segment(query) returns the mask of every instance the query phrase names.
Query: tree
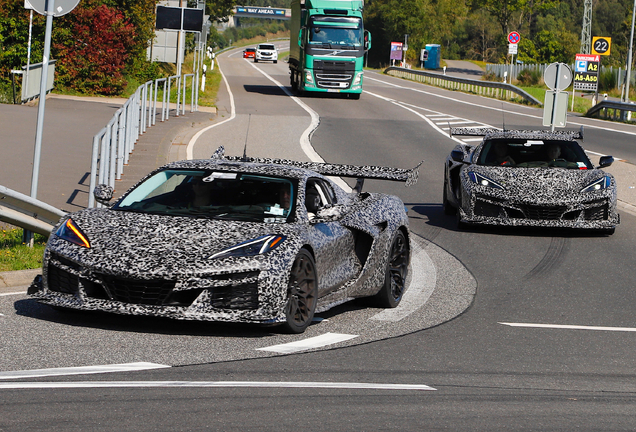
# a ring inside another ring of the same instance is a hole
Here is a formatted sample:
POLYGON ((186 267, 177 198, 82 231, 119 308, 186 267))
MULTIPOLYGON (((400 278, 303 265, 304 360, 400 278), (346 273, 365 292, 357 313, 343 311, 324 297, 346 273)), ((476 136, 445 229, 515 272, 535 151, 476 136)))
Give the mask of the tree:
POLYGON ((58 19, 53 46, 58 62, 56 67, 57 83, 84 93, 94 93, 108 95, 120 94, 127 84, 123 74, 125 65, 134 44, 135 35, 134 26, 118 11, 105 5, 96 5, 86 1, 77 6, 71 13, 58 19))

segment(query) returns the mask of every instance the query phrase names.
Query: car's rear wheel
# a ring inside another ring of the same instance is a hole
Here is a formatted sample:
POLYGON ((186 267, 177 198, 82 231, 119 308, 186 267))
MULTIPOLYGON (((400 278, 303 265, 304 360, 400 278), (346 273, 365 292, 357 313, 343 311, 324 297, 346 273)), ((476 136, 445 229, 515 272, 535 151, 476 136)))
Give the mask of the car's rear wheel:
POLYGON ((406 281, 408 270, 410 251, 409 243, 406 237, 402 231, 398 230, 394 236, 390 247, 387 265, 385 273, 385 280, 381 289, 375 297, 379 306, 387 308, 394 308, 398 306, 403 296, 406 286, 406 281))
POLYGON ((301 249, 297 255, 292 266, 288 287, 288 299, 285 308, 286 321, 284 325, 285 330, 291 333, 303 333, 313 320, 317 302, 317 290, 318 282, 317 273, 314 260, 311 254, 305 249, 301 249))

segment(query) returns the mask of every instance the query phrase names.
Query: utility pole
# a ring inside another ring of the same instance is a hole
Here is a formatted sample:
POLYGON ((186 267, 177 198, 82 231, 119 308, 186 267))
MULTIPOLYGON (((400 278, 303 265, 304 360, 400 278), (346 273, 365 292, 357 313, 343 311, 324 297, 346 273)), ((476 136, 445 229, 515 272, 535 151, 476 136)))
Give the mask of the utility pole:
POLYGON ((584 0, 584 10, 583 23, 581 37, 580 54, 591 54, 592 13, 592 0, 584 0))

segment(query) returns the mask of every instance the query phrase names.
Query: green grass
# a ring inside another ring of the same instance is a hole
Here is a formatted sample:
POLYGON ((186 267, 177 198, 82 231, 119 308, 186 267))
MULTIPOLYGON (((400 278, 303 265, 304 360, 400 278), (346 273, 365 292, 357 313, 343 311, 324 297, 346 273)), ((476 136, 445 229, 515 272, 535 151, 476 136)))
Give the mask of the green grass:
POLYGON ((6 227, 0 229, 0 271, 9 271, 29 269, 36 269, 41 267, 43 254, 46 242, 46 238, 39 234, 35 234, 34 239, 34 246, 31 248, 22 242, 22 238, 23 230, 19 228, 10 228, 6 227))
MULTIPOLYGON (((583 98, 579 96, 574 95, 574 109, 572 109, 572 91, 570 88, 568 92, 569 94, 567 110, 579 113, 584 114, 592 107, 592 103, 590 98, 583 98)), ((534 97, 539 101, 544 102, 545 98, 545 94, 547 89, 546 87, 528 87, 518 86, 522 89, 534 97)))

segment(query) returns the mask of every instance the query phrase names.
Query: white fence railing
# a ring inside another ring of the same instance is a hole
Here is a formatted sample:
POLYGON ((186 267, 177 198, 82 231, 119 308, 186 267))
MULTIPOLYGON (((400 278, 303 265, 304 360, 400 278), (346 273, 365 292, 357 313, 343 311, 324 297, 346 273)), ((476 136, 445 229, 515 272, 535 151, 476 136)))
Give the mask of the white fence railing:
POLYGON ((190 112, 198 111, 198 73, 158 79, 154 81, 149 81, 139 86, 135 92, 114 115, 108 124, 94 136, 93 143, 91 164, 88 207, 102 206, 95 202, 93 192, 97 184, 106 184, 114 188, 116 180, 121 179, 124 167, 129 162, 129 158, 140 135, 146 131, 148 127, 155 125, 158 109, 157 99, 160 85, 162 87, 161 116, 161 121, 169 120, 171 85, 175 83, 177 90, 177 96, 175 116, 184 115, 186 102, 186 86, 188 77, 192 77, 191 84, 191 90, 190 112))

